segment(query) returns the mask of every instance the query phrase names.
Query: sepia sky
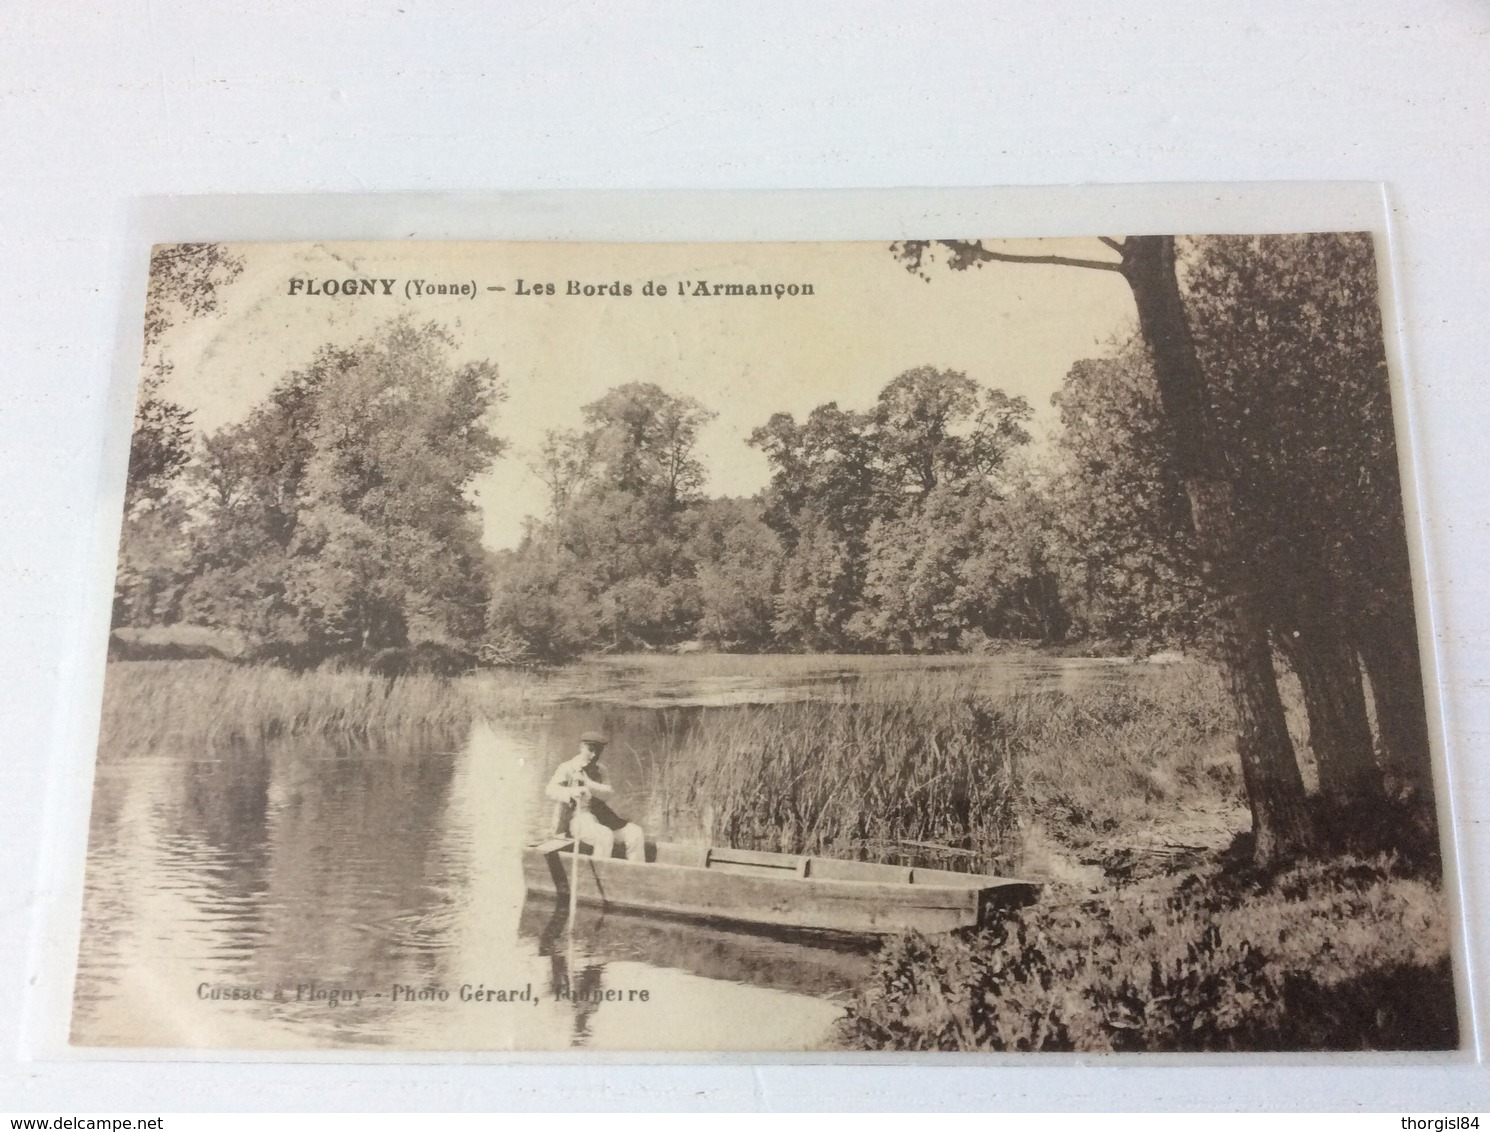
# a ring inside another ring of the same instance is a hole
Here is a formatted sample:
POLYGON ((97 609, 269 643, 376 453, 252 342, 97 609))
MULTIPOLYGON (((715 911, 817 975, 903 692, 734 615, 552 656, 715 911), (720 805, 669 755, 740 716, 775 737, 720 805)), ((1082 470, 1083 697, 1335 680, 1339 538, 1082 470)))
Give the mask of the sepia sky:
MULTIPOLYGON (((929 283, 906 271, 883 243, 749 244, 368 243, 364 244, 242 244, 231 249, 246 262, 240 278, 220 290, 217 314, 176 322, 161 343, 174 368, 164 393, 192 411, 205 432, 244 417, 288 372, 306 365, 321 344, 351 345, 401 313, 442 323, 458 341, 456 361, 482 358, 495 363, 508 389, 494 428, 512 447, 476 487, 489 547, 515 546, 526 515, 542 515, 545 493, 525 464, 545 430, 581 426, 581 407, 617 384, 643 380, 694 398, 719 415, 702 433, 700 448, 712 494, 749 495, 767 483, 769 465, 745 439, 775 411, 804 415, 824 401, 863 410, 898 373, 921 365, 962 370, 981 383, 1026 396, 1036 409, 1036 434, 1047 433, 1055 415, 1049 402, 1073 361, 1102 351, 1110 337, 1128 332, 1135 317, 1127 284, 1115 273, 1063 267, 994 264, 959 274, 933 264, 929 283), (793 297, 697 296, 696 283, 812 284, 813 295, 793 297), (375 295, 307 295, 310 280, 390 279, 375 295), (632 285, 630 297, 567 295, 567 282, 632 285), (413 282, 474 285, 474 296, 414 294, 413 282), (517 295, 518 282, 554 284, 556 295, 517 295), (668 287, 665 298, 642 295, 648 281, 668 287)), ((1114 258, 1096 240, 1001 241, 1004 250, 1114 258)))

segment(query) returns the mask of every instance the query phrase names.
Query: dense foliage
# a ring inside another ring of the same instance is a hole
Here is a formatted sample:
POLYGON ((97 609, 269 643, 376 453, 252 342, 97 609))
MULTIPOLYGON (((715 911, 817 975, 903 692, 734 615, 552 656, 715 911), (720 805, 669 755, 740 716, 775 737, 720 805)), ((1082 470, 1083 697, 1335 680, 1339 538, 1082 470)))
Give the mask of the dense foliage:
POLYGON ((966 938, 907 935, 892 942, 877 960, 875 976, 854 1001, 839 1033, 846 1046, 875 1049, 1124 1052, 1453 1049, 1458 1039, 1444 900, 1436 884, 1403 874, 1393 859, 1377 857, 1307 865, 1272 876, 1218 873, 1214 868, 1092 894, 1045 901, 966 938))
POLYGON ((550 513, 515 551, 498 558, 492 629, 506 651, 553 658, 587 649, 651 647, 693 640, 736 649, 943 651, 962 647, 973 634, 1053 637, 1064 628, 1026 480, 1015 504, 1012 480, 1000 475, 1014 450, 1028 442, 1029 404, 954 372, 922 367, 894 377, 865 412, 820 405, 802 422, 778 413, 751 435, 774 469, 770 486, 756 500, 708 499, 695 449, 699 430, 712 416, 699 404, 646 383, 624 386, 584 409, 585 431, 547 436, 536 469, 550 491, 550 513))
MULTIPOLYGON (((136 624, 181 621, 239 631, 268 649, 300 650, 317 655, 398 647, 415 640, 468 643, 480 638, 487 604, 486 567, 479 520, 466 490, 504 448, 487 426, 491 410, 504 394, 494 368, 485 362, 456 366, 448 361, 450 338, 437 328, 397 319, 376 336, 345 349, 322 348, 305 368, 287 375, 248 417, 206 436, 171 490, 170 554, 142 555, 152 564, 142 583, 121 574, 122 619, 136 624)), ((126 528, 126 557, 137 550, 139 532, 126 528)))
POLYGON ((491 647, 499 657, 559 660, 589 649, 651 647, 701 636, 737 647, 758 648, 767 645, 778 548, 755 500, 709 499, 703 493, 705 474, 697 453, 699 431, 714 415, 693 399, 671 395, 652 383, 630 383, 583 407, 584 430, 547 434, 534 467, 550 491, 548 520, 531 524, 521 546, 497 556, 489 615, 491 647))

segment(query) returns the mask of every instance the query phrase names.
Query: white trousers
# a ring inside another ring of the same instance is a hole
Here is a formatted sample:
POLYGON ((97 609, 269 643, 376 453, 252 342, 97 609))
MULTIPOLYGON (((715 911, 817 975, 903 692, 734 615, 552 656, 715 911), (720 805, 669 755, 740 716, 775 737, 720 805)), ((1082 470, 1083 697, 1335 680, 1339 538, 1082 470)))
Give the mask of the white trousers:
POLYGON ((571 833, 583 843, 592 846, 594 855, 604 858, 612 857, 616 838, 618 834, 624 846, 626 859, 634 861, 645 861, 645 837, 643 829, 635 823, 628 823, 618 831, 612 830, 601 823, 588 811, 579 811, 572 820, 571 833))

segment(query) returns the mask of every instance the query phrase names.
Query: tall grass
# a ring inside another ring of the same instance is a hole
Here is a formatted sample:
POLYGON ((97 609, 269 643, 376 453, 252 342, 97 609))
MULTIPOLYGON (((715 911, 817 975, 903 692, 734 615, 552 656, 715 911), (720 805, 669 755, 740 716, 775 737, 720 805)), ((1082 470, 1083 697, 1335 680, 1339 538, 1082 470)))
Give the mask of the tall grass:
POLYGON ((1235 749, 1232 707, 1215 672, 1197 665, 1166 670, 1140 682, 1114 684, 1066 694, 1043 693, 1025 714, 1032 756, 1024 761, 1021 782, 1025 811, 1069 846, 1082 847, 1102 838, 1119 837, 1139 826, 1174 821, 1184 815, 1233 809, 1245 802, 1235 749))
POLYGON ((856 700, 841 702, 795 702, 743 710, 707 712, 687 734, 687 755, 674 752, 663 764, 661 788, 675 825, 687 815, 711 815, 705 834, 718 843, 783 851, 835 853, 865 841, 929 841, 969 850, 991 859, 1002 856, 1005 836, 1012 827, 1017 730, 998 709, 971 701, 943 702, 932 712, 914 701, 856 700))
POLYGON ((1229 739, 1230 711, 1219 683, 1205 670, 1189 666, 1142 679, 1059 692, 987 687, 977 667, 938 670, 885 670, 867 674, 837 698, 704 713, 664 761, 659 786, 673 825, 704 819, 703 835, 722 843, 783 851, 831 853, 877 845, 881 854, 936 847, 961 854, 972 867, 1013 866, 1023 826, 1040 820, 1071 845, 1124 831, 1136 823, 1171 819, 1180 808, 1235 808, 1241 800, 1229 739))
POLYGON ((464 727, 473 715, 467 686, 462 680, 414 674, 392 679, 355 671, 319 671, 300 673, 267 665, 248 666, 213 660, 114 662, 107 669, 100 747, 107 754, 155 748, 165 744, 255 742, 283 736, 310 735, 361 738, 382 733, 464 727))

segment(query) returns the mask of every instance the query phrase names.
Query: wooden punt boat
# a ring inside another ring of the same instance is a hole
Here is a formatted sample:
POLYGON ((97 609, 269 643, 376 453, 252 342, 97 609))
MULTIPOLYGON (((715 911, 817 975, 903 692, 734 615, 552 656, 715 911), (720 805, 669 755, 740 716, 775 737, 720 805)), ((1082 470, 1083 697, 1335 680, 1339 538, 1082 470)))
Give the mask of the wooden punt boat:
MULTIPOLYGON (((747 850, 648 842, 646 864, 616 857, 601 859, 582 851, 578 864, 577 901, 586 905, 777 930, 819 932, 853 936, 877 936, 912 928, 931 933, 984 924, 998 908, 1029 903, 1037 897, 1040 886, 1027 881, 958 872, 747 850)), ((524 849, 525 880, 528 892, 568 900, 573 863, 570 839, 556 838, 524 849)))

